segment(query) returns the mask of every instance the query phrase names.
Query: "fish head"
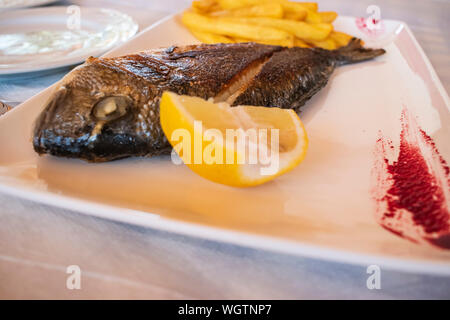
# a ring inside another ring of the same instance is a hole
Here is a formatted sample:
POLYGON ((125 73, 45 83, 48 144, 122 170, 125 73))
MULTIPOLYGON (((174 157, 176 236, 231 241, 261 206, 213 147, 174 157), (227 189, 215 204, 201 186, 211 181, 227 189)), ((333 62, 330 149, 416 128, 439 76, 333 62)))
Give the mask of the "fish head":
POLYGON ((150 110, 150 106, 155 105, 150 87, 143 85, 142 81, 137 81, 126 72, 97 63, 86 63, 75 70, 61 80, 35 125, 33 144, 36 151, 41 154, 46 153, 61 155, 64 151, 64 156, 80 158, 91 161, 105 161, 125 157, 131 154, 139 154, 139 150, 145 150, 148 136, 161 135, 158 125, 154 125, 159 119, 159 110, 150 110))

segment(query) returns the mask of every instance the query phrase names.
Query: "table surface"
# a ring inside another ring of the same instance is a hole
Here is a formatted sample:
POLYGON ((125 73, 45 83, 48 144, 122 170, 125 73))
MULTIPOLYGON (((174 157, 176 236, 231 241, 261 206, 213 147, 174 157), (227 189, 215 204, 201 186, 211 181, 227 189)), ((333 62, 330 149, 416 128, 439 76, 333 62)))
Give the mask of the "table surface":
MULTIPOLYGON (((13 197, 0 193, 0 298, 7 299, 71 299, 88 298, 181 299, 254 299, 375 298, 450 298, 450 278, 381 269, 381 290, 368 290, 367 285, 367 267, 336 263, 248 248, 109 221, 13 197), (81 290, 67 290, 66 285, 67 275, 66 268, 70 265, 78 265, 82 271, 81 290)), ((409 25, 430 59, 446 89, 450 90, 450 53, 449 24, 450 0, 420 1, 392 0, 375 1, 324 0, 319 2, 321 10, 334 10, 343 15, 366 16, 367 5, 376 4, 381 8, 381 18, 403 20, 409 25)), ((189 5, 189 1, 181 0, 149 1, 85 0, 81 1, 61 1, 59 5, 75 4, 116 8, 131 15, 139 24, 142 29, 168 14, 189 5)), ((67 70, 34 78, 0 78, 0 101, 21 102, 60 79, 67 70)))

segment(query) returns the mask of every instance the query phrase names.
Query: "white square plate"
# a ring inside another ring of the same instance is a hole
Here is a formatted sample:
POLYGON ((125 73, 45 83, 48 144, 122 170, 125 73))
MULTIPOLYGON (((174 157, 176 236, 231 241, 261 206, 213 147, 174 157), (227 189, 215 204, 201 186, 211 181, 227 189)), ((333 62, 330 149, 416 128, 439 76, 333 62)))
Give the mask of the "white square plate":
MULTIPOLYGON (((335 28, 362 38, 370 46, 386 48, 387 54, 375 60, 337 68, 328 85, 309 101, 300 114, 310 138, 310 147, 305 161, 291 172, 269 183, 255 188, 239 189, 212 183, 194 174, 186 167, 173 165, 169 157, 127 159, 108 163, 95 164, 47 156, 39 157, 32 149, 31 134, 34 120, 42 109, 51 92, 50 88, 33 97, 0 118, 0 190, 22 197, 114 220, 222 241, 350 263, 370 264, 375 263, 402 270, 450 274, 450 251, 423 244, 416 244, 396 236, 382 228, 375 219, 376 204, 371 193, 374 152, 380 131, 392 138, 393 146, 398 147, 401 127, 400 117, 405 106, 412 113, 419 124, 434 140, 444 159, 450 159, 450 124, 449 99, 424 53, 405 24, 397 21, 383 21, 383 31, 375 37, 367 35, 358 28, 353 17, 340 17, 335 24, 335 28)), ((171 16, 153 25, 122 46, 109 52, 106 56, 115 56, 163 46, 188 44, 198 42, 179 24, 177 16, 171 16)))

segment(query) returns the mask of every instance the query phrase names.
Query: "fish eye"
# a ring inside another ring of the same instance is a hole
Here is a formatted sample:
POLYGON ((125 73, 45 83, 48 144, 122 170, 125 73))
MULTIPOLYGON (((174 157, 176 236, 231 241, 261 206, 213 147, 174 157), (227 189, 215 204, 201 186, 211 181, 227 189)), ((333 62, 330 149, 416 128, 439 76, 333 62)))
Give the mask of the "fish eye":
POLYGON ((127 113, 127 108, 131 105, 132 101, 129 97, 125 96, 109 96, 102 99, 95 104, 92 113, 94 117, 98 120, 105 121, 110 121, 115 120, 121 117, 127 113))

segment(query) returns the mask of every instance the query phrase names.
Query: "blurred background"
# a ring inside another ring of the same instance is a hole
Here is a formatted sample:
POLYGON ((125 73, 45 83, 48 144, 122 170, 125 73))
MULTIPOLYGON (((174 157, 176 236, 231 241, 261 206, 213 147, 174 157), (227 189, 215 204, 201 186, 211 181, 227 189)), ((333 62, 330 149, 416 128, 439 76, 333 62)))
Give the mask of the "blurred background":
MULTIPOLYGON (((368 290, 366 286, 366 267, 323 261, 242 247, 113 222, 16 198, 0 193, 0 298, 89 298, 208 299, 289 299, 312 298, 388 298, 450 298, 450 278, 383 270, 382 290, 368 290), (82 284, 82 290, 65 290, 66 265, 81 264, 86 278, 82 284)), ((367 5, 376 4, 381 8, 381 19, 402 20, 408 24, 436 70, 446 90, 450 92, 450 43, 449 26, 450 0, 359 0, 320 0, 319 9, 327 11, 337 11, 339 15, 366 16, 367 5)), ((74 4, 86 7, 114 8, 130 16, 138 23, 140 32, 170 13, 178 12, 191 5, 189 0, 81 0, 77 1, 59 1, 47 6, 69 5, 74 4)), ((72 68, 64 68, 37 74, 0 76, 0 100, 15 106, 58 80, 72 68)))

